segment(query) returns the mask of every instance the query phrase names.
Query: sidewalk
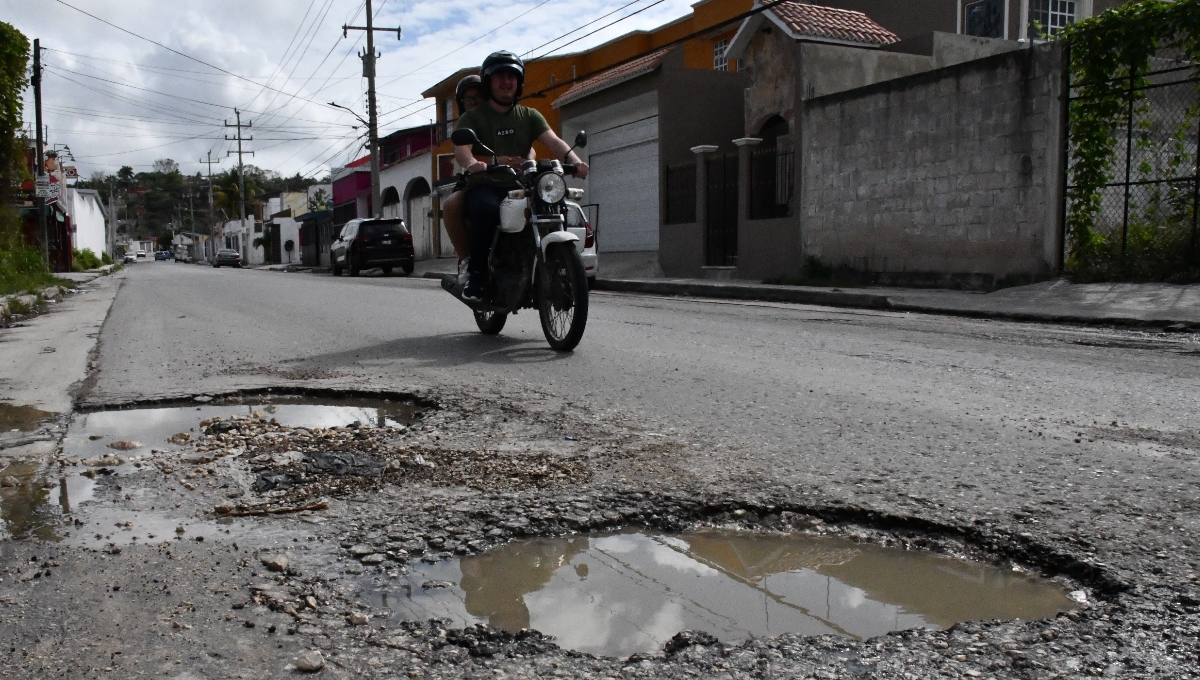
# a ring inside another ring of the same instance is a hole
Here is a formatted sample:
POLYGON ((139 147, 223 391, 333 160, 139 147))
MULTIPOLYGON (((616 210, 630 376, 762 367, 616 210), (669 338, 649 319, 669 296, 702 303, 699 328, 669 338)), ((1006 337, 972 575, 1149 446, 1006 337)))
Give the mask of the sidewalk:
POLYGON ((1200 284, 1180 285, 1153 283, 1118 283, 1074 284, 1062 279, 986 293, 945 290, 873 287, 848 289, 774 285, 749 282, 688 279, 598 279, 595 286, 598 290, 807 304, 1033 321, 1170 327, 1174 330, 1200 330, 1200 284))

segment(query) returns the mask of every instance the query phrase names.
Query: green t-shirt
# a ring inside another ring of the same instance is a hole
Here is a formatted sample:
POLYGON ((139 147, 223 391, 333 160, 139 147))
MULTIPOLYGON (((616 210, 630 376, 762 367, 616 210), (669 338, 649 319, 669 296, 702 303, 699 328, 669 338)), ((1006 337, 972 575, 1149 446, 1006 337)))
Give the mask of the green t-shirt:
MULTIPOLYGON (((456 127, 473 129, 482 144, 492 149, 497 155, 525 157, 529 152, 534 141, 551 128, 542 114, 533 108, 517 105, 505 113, 500 113, 486 103, 463 114, 456 123, 456 127)), ((483 183, 512 183, 501 176, 478 173, 468 177, 468 186, 483 183)), ((473 149, 474 155, 481 160, 489 161, 490 157, 477 143, 473 149)))

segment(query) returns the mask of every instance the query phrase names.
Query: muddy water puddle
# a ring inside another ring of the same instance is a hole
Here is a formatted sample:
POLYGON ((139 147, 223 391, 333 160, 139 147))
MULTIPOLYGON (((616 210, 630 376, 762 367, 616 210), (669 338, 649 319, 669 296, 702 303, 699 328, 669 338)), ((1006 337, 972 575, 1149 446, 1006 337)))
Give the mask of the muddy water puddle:
POLYGON ((0 403, 0 432, 7 431, 29 431, 37 429, 43 422, 55 416, 56 414, 32 407, 0 403))
POLYGON ((1058 585, 1005 569, 918 551, 907 551, 827 537, 708 531, 686 535, 635 532, 517 541, 480 555, 430 564, 414 563, 407 574, 369 589, 375 605, 393 610, 395 619, 447 618, 457 627, 483 623, 510 631, 531 627, 554 637, 563 648, 609 656, 655 651, 680 630, 703 630, 726 642, 790 632, 806 635, 833 634, 862 639, 910 628, 943 628, 968 620, 1046 618, 1075 606, 1058 585))
MULTIPOLYGON (((204 420, 257 414, 289 427, 320 428, 341 427, 358 423, 394 429, 412 423, 422 409, 410 403, 373 400, 322 401, 281 397, 270 401, 256 400, 251 403, 212 403, 188 406, 112 410, 78 414, 72 419, 62 443, 60 458, 78 462, 64 467, 27 462, 11 465, 0 471, 0 479, 11 477, 0 491, 0 518, 4 519, 0 536, 58 541, 69 534, 59 526, 93 510, 92 504, 102 484, 122 485, 124 478, 137 474, 156 449, 162 451, 184 450, 184 446, 167 440, 180 432, 196 437, 204 420)), ((139 513, 119 517, 114 509, 106 509, 99 523, 89 520, 76 535, 91 535, 97 524, 104 541, 118 544, 138 539, 173 537, 176 523, 165 514, 139 513)), ((7 413, 0 406, 0 419, 7 413)))

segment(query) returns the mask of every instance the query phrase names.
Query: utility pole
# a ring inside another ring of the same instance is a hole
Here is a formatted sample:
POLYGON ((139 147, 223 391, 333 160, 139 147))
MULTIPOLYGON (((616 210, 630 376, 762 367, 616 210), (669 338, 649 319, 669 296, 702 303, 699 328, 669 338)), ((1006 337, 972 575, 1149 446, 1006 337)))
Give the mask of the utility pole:
MULTIPOLYGON (((213 255, 215 258, 216 248, 216 224, 214 208, 214 201, 212 177, 211 169, 214 162, 211 158, 211 150, 207 152, 207 160, 201 158, 200 162, 207 164, 208 184, 208 197, 210 237, 212 241, 213 255)), ((220 159, 218 159, 215 163, 220 163, 220 159)))
MULTIPOLYGON (((248 121, 244 126, 240 121, 240 111, 235 108, 236 124, 231 125, 224 121, 226 127, 236 128, 236 136, 232 138, 225 134, 225 139, 231 141, 236 140, 238 144, 237 152, 238 158, 240 213, 239 219, 246 236, 250 237, 250 232, 246 230, 246 201, 244 176, 243 153, 248 153, 253 156, 254 152, 243 152, 242 141, 252 141, 254 137, 242 138, 242 128, 252 128, 252 121, 248 121)), ((241 244, 244 258, 248 257, 245 244, 241 244)), ((233 154, 230 150, 227 155, 233 154)))
POLYGON ((401 40, 401 27, 391 28, 379 28, 373 26, 373 14, 371 0, 365 0, 366 27, 343 25, 344 37, 348 37, 348 30, 362 30, 366 32, 366 47, 361 56, 363 63, 363 75, 368 79, 368 123, 371 181, 371 217, 378 216, 380 212, 381 192, 380 181, 377 108, 375 85, 375 64, 378 57, 375 52, 373 34, 377 30, 396 33, 397 40, 401 40))
MULTIPOLYGON (((35 136, 36 152, 36 169, 35 173, 38 187, 36 193, 40 194, 40 188, 45 177, 45 186, 49 187, 49 178, 45 173, 43 146, 42 91, 42 73, 40 57, 40 39, 33 39, 33 72, 31 81, 34 91, 36 132, 35 136)), ((50 262, 48 244, 48 228, 46 214, 46 196, 35 195, 35 208, 37 212, 43 259, 49 268, 50 262)))

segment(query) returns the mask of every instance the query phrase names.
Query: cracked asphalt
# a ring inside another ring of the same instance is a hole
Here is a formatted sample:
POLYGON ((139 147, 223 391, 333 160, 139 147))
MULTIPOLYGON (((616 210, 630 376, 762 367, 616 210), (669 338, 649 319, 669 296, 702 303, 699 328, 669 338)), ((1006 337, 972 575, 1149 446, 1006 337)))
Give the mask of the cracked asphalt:
POLYGON ((435 406, 403 436, 407 445, 445 453, 487 450, 561 457, 575 471, 566 483, 510 488, 417 480, 338 493, 325 510, 263 517, 218 517, 236 471, 218 466, 184 484, 159 464, 191 453, 157 441, 160 462, 98 482, 94 513, 107 520, 147 513, 187 528, 180 538, 113 549, 80 526, 63 542, 0 542, 0 677, 280 677, 292 672, 301 650, 320 650, 331 677, 1165 677, 1197 677, 1200 664, 1200 426, 1200 337, 1138 330, 1046 325, 768 303, 739 303, 596 293, 584 341, 572 355, 548 350, 534 314, 520 314, 498 338, 479 335, 467 311, 431 281, 371 276, 356 279, 146 262, 129 268, 101 334, 97 368, 76 399, 85 408, 288 386, 413 395, 435 406), (659 655, 622 661, 563 652, 534 632, 515 635, 390 621, 366 592, 388 566, 364 567, 353 547, 416 546, 427 555, 476 553, 515 537, 642 525, 677 530, 705 524, 818 531, 1022 565, 1087 593, 1088 603, 1048 621, 963 623, 948 631, 912 631, 869 640, 784 636, 731 645, 686 636, 659 655), (270 572, 259 557, 284 552, 293 555, 287 572, 270 572))

